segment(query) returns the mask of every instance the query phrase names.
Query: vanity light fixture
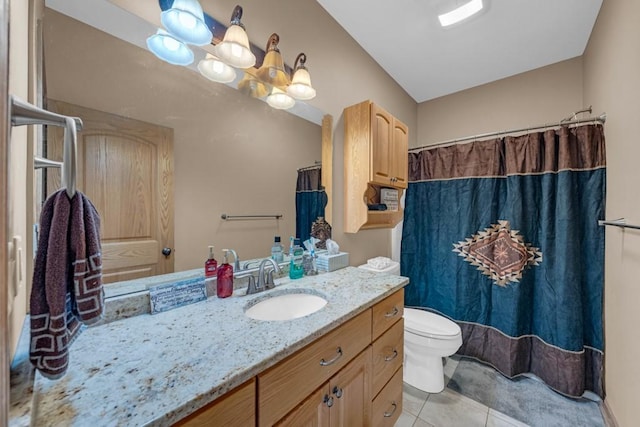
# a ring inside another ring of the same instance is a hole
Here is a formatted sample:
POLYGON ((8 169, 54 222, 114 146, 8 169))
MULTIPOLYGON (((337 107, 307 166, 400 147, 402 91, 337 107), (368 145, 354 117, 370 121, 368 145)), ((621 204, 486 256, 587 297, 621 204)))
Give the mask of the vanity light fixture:
POLYGON ((315 97, 316 93, 315 89, 312 87, 309 73, 305 66, 306 56, 304 53, 300 53, 296 59, 294 66, 294 70, 291 83, 287 88, 287 93, 294 98, 300 100, 309 100, 315 97))
POLYGON ((187 43, 200 46, 210 44, 213 36, 211 31, 205 23, 203 10, 198 0, 174 0, 170 9, 166 10, 161 13, 161 21, 164 27, 172 34, 179 39, 187 43))
POLYGON ((482 10, 483 6, 482 0, 472 0, 459 7, 447 13, 439 15, 438 17, 442 26, 444 27, 452 25, 466 19, 482 10))
POLYGON ((181 65, 185 66, 191 64, 194 59, 194 54, 187 46, 187 45, 168 32, 162 29, 158 29, 156 33, 148 38, 147 39, 147 46, 151 52, 155 54, 159 58, 169 63, 176 65, 181 65))
POLYGON ((197 68, 201 74, 210 80, 221 83, 228 83, 234 81, 236 77, 236 72, 234 68, 226 64, 214 55, 207 53, 205 58, 199 62, 197 68))
POLYGON ((244 26, 241 21, 243 10, 241 6, 236 5, 232 14, 230 25, 226 31, 222 42, 215 46, 215 50, 218 57, 230 66, 243 69, 253 67, 256 61, 255 55, 250 50, 248 37, 244 26))
POLYGON ((242 93, 250 96, 254 98, 263 98, 269 94, 269 90, 264 83, 260 81, 253 75, 247 70, 245 70, 245 74, 241 80, 238 84, 238 90, 242 93))

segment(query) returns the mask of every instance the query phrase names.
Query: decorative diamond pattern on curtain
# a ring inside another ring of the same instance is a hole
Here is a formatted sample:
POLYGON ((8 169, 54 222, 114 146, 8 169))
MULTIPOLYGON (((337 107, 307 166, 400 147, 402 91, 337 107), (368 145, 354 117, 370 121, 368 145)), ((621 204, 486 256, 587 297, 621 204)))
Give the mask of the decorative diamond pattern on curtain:
POLYGON ((588 125, 424 150, 409 156, 410 181, 406 196, 401 259, 402 274, 411 278, 405 290, 406 306, 428 309, 457 321, 463 331, 463 344, 458 353, 488 362, 509 378, 530 371, 556 390, 570 396, 580 396, 588 389, 603 397, 603 332, 604 230, 596 222, 604 217, 606 167, 603 125, 588 125))
POLYGON ((303 241, 309 239, 313 222, 319 217, 324 217, 325 208, 328 201, 327 195, 321 183, 321 168, 314 168, 312 169, 303 169, 298 171, 296 191, 296 236, 303 241))

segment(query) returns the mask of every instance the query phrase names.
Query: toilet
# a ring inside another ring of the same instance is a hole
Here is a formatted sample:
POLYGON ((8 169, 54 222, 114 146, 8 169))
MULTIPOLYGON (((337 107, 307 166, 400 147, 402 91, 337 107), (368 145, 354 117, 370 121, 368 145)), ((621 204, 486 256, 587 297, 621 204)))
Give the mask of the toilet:
MULTIPOLYGON (((460 327, 452 321, 440 315, 420 309, 404 308, 404 356, 403 381, 416 388, 429 393, 438 393, 444 390, 444 374, 442 358, 455 354, 462 344, 462 336, 460 327)), ((390 260, 380 268, 376 268, 368 263, 358 267, 370 271, 400 275, 400 264, 390 260)))

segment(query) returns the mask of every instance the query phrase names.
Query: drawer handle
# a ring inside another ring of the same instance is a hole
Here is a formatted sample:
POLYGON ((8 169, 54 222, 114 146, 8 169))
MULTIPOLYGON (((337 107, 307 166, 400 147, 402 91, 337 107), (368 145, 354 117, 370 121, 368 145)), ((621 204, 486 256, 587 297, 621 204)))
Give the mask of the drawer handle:
POLYGON ((343 353, 341 347, 337 347, 336 352, 338 353, 337 354, 333 359, 326 361, 325 361, 324 357, 322 360, 321 358, 320 365, 323 366, 328 366, 334 363, 339 359, 342 357, 343 353))
POLYGON ((398 355, 398 351, 394 349, 393 351, 393 355, 384 357, 384 361, 387 362, 391 361, 397 357, 398 355))
POLYGON ((342 397, 343 394, 343 390, 340 388, 336 386, 335 385, 332 391, 332 392, 338 399, 342 397))
POLYGON ((332 407, 333 405, 333 398, 327 395, 325 395, 324 397, 323 404, 324 402, 327 406, 328 407, 332 407))
POLYGON ((395 306, 394 306, 392 311, 385 314, 385 317, 388 318, 396 316, 399 312, 398 308, 395 306))
POLYGON ((397 405, 395 401, 393 402, 392 403, 393 409, 389 412, 384 412, 383 416, 387 418, 392 417, 395 412, 397 409, 397 405))

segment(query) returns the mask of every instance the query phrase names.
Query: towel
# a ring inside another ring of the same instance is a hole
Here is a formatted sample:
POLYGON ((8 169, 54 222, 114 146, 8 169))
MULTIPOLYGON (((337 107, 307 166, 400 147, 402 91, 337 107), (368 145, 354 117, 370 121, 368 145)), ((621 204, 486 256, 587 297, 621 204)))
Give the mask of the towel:
POLYGON ((366 262, 371 268, 379 270, 382 270, 390 266, 393 261, 391 259, 384 257, 377 257, 370 259, 366 262))
POLYGON ((69 347, 78 333, 82 324, 91 324, 97 322, 102 316, 104 305, 104 294, 102 286, 102 273, 100 237, 100 220, 98 212, 90 201, 84 194, 77 192, 70 200, 64 188, 51 195, 44 204, 40 220, 40 232, 34 268, 33 282, 30 300, 30 325, 31 329, 30 362, 48 379, 59 379, 66 373, 69 357, 69 347))

